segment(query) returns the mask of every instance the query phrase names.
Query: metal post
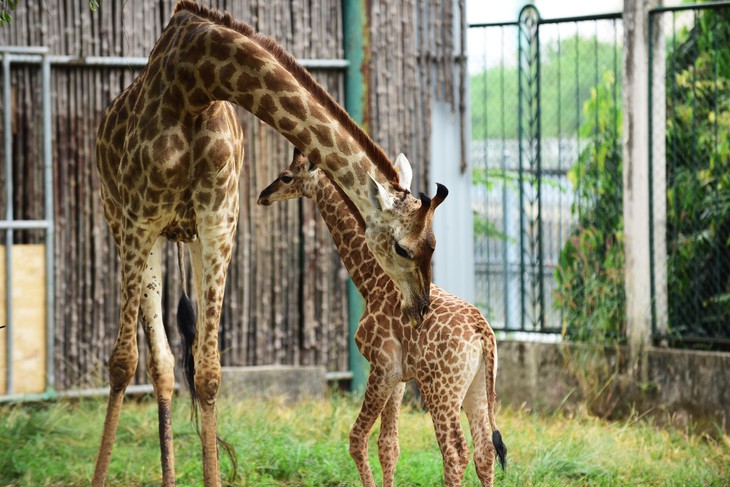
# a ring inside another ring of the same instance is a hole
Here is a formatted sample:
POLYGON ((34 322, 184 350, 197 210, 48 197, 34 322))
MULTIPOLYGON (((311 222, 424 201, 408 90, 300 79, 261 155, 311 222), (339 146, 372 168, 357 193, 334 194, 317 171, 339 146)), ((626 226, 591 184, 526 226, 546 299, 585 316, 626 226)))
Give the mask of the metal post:
POLYGON ((47 224, 45 232, 46 276, 46 391, 55 391, 55 365, 54 361, 55 329, 54 317, 55 313, 55 248, 54 205, 53 170, 51 124, 51 76, 50 61, 48 55, 44 54, 41 68, 42 76, 43 134, 44 186, 45 192, 44 211, 47 224))
MULTIPOLYGON (((11 107, 10 56, 3 56, 3 102, 4 110, 3 123, 4 131, 5 165, 6 207, 5 219, 9 221, 13 220, 13 189, 12 166, 12 128, 11 107)), ((6 311, 5 317, 6 321, 6 355, 7 365, 6 394, 12 394, 14 390, 13 373, 13 343, 12 288, 12 254, 13 228, 7 228, 5 236, 5 260, 6 282, 5 289, 6 311)))
MULTIPOLYGON (((363 125, 366 121, 364 114, 367 103, 367 81, 363 75, 362 68, 366 66, 365 49, 367 42, 368 29, 367 18, 367 0, 343 0, 343 27, 345 58, 349 62, 345 82, 345 108, 356 123, 363 125)), ((368 372, 368 363, 358 350, 354 338, 360 319, 364 311, 363 306, 363 300, 352 281, 349 278, 347 283, 348 299, 349 334, 348 343, 349 367, 352 372, 351 391, 360 392, 364 390, 366 384, 368 372)))

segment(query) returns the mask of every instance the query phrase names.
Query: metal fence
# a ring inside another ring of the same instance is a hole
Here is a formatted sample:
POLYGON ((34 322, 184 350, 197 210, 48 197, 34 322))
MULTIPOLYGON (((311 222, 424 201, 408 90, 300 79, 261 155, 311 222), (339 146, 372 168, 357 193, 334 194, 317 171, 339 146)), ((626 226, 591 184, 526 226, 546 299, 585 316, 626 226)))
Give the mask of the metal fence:
POLYGON ((558 19, 541 19, 535 6, 527 6, 521 11, 518 21, 471 25, 469 31, 472 138, 471 154, 474 186, 476 302, 496 330, 562 333, 573 309, 584 304, 566 301, 558 288, 567 285, 557 269, 568 243, 579 236, 582 219, 594 217, 599 200, 608 197, 621 213, 620 130, 620 88, 623 27, 620 14, 614 14, 558 19), (601 174, 606 174, 609 181, 596 186, 601 174))
POLYGON ((666 216, 667 235, 653 235, 653 239, 666 238, 667 263, 654 259, 651 266, 666 265, 667 289, 652 289, 654 297, 666 292, 666 303, 657 299, 651 313, 655 338, 675 344, 720 348, 730 346, 730 90, 730 2, 711 3, 654 9, 650 14, 651 57, 660 61, 651 72, 652 95, 649 112, 653 124, 666 124, 666 144, 663 148, 655 139, 652 144, 651 164, 661 164, 666 153, 666 179, 652 184, 652 191, 661 191, 666 184, 666 198, 650 198, 665 207, 654 208, 649 214, 666 216))

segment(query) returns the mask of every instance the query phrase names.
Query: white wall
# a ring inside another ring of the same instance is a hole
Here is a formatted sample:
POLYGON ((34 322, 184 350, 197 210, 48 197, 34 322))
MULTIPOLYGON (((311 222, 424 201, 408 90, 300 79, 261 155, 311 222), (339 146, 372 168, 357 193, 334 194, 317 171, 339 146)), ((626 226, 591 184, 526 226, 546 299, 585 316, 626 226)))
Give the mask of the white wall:
POLYGON ((474 301, 473 219, 471 205, 471 165, 462 175, 459 170, 460 158, 460 131, 459 116, 457 111, 452 112, 450 104, 435 101, 432 106, 431 167, 430 180, 432 184, 426 192, 432 197, 436 192, 436 182, 446 185, 450 194, 434 214, 433 227, 437 242, 432 264, 433 282, 448 291, 470 302, 474 301))

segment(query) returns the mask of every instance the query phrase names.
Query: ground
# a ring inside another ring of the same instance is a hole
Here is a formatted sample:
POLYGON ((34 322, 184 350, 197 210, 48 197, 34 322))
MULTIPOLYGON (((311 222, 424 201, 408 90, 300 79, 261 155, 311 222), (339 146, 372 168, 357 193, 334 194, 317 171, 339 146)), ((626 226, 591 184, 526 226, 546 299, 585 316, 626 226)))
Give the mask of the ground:
MULTIPOLYGON (((658 428, 651 419, 639 418, 610 423, 582 414, 569 418, 560 413, 550 416, 502 407, 496 418, 509 451, 507 472, 497 472, 495 486, 639 486, 721 486, 730 485, 730 439, 718 431, 713 435, 658 428)), ((359 402, 336 394, 327 400, 288 406, 279 401, 223 401, 219 406, 220 436, 236 447, 239 464, 239 478, 231 481, 231 462, 222 454, 223 476, 231 486, 358 486, 359 482, 354 465, 348 454, 348 431, 357 414, 359 402)), ((106 404, 104 398, 36 405, 0 406, 0 485, 85 485, 91 477, 106 404)), ((160 484, 156 405, 150 398, 126 401, 121 419, 107 486, 130 486, 160 484)), ((428 414, 416 408, 405 407, 400 422, 402 452, 396 474, 397 486, 442 486, 442 464, 428 414)), ((189 419, 189 402, 184 394, 175 400, 173 422, 178 485, 201 485, 200 441, 189 419)), ((370 442, 371 463, 378 479, 377 428, 370 442)), ((471 464, 464 483, 468 486, 479 485, 471 464)))

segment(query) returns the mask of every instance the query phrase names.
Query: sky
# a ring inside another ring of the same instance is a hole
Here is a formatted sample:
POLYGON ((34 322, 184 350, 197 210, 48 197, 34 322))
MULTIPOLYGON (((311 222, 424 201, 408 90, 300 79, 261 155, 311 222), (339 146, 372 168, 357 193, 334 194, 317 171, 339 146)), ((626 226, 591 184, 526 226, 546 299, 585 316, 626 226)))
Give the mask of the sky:
MULTIPOLYGON (((551 18, 586 15, 611 12, 617 12, 622 10, 623 0, 535 0, 533 3, 537 8, 542 18, 551 18)), ((521 8, 527 3, 523 0, 467 0, 467 23, 479 23, 509 21, 515 21, 521 8)))
MULTIPOLYGON (((468 69, 470 73, 480 72, 486 67, 500 64, 513 65, 517 62, 514 55, 516 38, 508 33, 506 38, 500 29, 470 29, 468 36, 468 69), (503 50, 509 53, 506 58, 502 57, 503 50)), ((623 8, 623 0, 532 0, 543 19, 571 17, 607 13, 621 12, 623 8)), ((525 0, 466 0, 467 20, 468 24, 503 22, 516 22, 520 11, 525 4, 530 3, 525 0)), ((607 42, 613 42, 614 29, 601 26, 598 30, 593 22, 575 24, 568 24, 560 28, 563 36, 575 35, 574 27, 582 36, 589 37, 596 35, 600 38, 605 35, 609 35, 611 39, 601 39, 607 42)), ((548 41, 558 35, 558 26, 541 28, 541 41, 548 41)), ((665 4, 677 3, 681 0, 664 0, 665 4)))

